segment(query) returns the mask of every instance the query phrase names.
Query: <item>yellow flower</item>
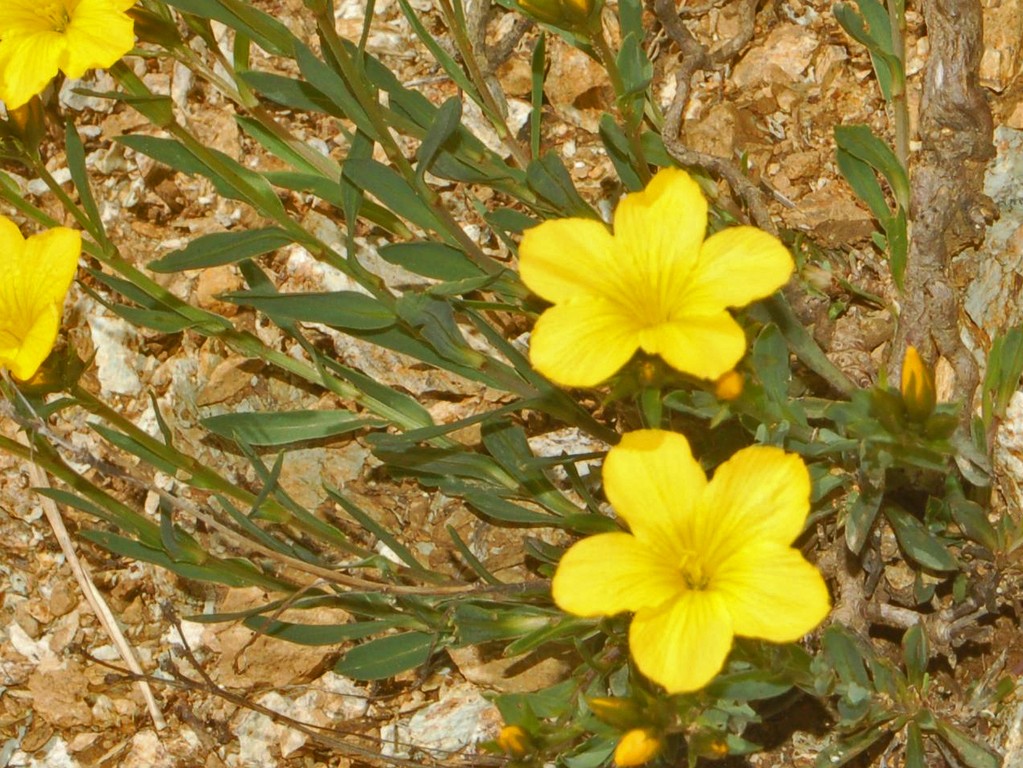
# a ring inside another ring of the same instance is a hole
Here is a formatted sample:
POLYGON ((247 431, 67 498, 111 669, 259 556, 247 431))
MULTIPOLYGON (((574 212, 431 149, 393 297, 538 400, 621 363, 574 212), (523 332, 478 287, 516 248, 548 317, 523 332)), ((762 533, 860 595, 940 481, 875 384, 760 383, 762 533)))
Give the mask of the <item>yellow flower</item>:
POLYGON ((741 396, 744 388, 744 380, 742 374, 734 370, 730 370, 718 378, 715 383, 714 390, 715 395, 719 400, 726 401, 731 401, 736 399, 741 396))
POLYGON ((924 362, 916 349, 912 346, 908 346, 904 358, 901 375, 901 392, 907 413, 913 421, 923 422, 930 416, 936 406, 936 387, 933 373, 924 362))
POLYGON ((603 471, 606 496, 632 531, 601 534, 579 541, 564 554, 551 585, 555 602, 565 611, 584 617, 609 616, 625 611, 635 612, 629 632, 629 647, 638 670, 673 694, 705 687, 722 668, 735 635, 785 643, 797 640, 817 626, 829 612, 829 595, 822 576, 791 544, 801 532, 809 510, 810 478, 802 459, 774 447, 756 446, 743 449, 721 465, 709 482, 682 435, 657 429, 627 433, 608 454, 603 471))
POLYGON ((614 754, 615 763, 622 768, 643 765, 656 757, 663 747, 663 741, 655 732, 649 729, 641 729, 637 728, 628 731, 623 735, 616 748, 614 754))
POLYGON ((18 108, 43 90, 60 69, 70 78, 81 78, 88 69, 109 67, 131 49, 134 43, 133 22, 125 12, 136 0, 1 0, 0 5, 0 98, 9 110, 18 108))
POLYGON ((24 240, 15 223, 0 215, 0 367, 7 367, 16 379, 23 380, 31 379, 51 351, 56 340, 61 318, 64 299, 76 272, 81 249, 81 238, 77 231, 59 226, 24 240))
POLYGON ((742 306, 771 294, 787 281, 794 268, 791 256, 778 239, 750 225, 727 228, 705 239, 708 205, 696 182, 681 169, 662 169, 643 192, 626 195, 615 212, 613 236, 602 223, 580 217, 547 221, 525 232, 519 252, 522 281, 534 292, 555 305, 542 314, 532 334, 530 356, 535 369, 562 386, 595 386, 614 374, 639 350, 662 357, 671 367, 699 378, 714 380, 735 366, 745 351, 745 334, 726 309, 742 306))

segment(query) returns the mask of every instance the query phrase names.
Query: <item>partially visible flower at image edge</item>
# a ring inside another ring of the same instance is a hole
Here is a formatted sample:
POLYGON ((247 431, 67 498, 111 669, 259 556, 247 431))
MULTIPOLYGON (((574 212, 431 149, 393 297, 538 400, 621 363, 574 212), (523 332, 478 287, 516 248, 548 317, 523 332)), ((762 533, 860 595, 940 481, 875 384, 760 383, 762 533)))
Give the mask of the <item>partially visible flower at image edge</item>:
POLYGON ((683 435, 660 430, 628 432, 608 454, 602 474, 607 498, 632 531, 600 534, 578 541, 564 554, 551 584, 554 600, 566 612, 586 618, 634 612, 627 642, 638 670, 672 694, 698 690, 708 684, 722 668, 736 635, 781 643, 795 641, 814 629, 830 611, 830 598, 822 575, 791 545, 802 531, 809 510, 810 478, 802 459, 769 445, 744 448, 720 465, 709 482, 683 435))
POLYGON ((135 0, 1 0, 0 5, 0 98, 8 110, 17 109, 42 91, 60 69, 71 79, 81 78, 89 68, 109 68, 134 46, 134 25, 126 11, 134 5, 135 0))
POLYGON ((59 330, 65 297, 76 272, 81 251, 81 237, 79 232, 65 227, 56 227, 25 239, 12 221, 0 215, 0 367, 7 368, 15 378, 24 381, 32 378, 53 348, 59 330))
POLYGON ((530 359, 536 370, 562 386, 596 386, 617 372, 639 350, 660 357, 675 370, 712 381, 734 367, 746 350, 745 333, 727 310, 770 295, 787 282, 795 267, 790 253, 777 238, 753 226, 735 226, 706 237, 708 205, 697 183, 685 171, 671 168, 660 170, 644 191, 626 195, 615 210, 612 235, 600 221, 580 218, 553 219, 525 231, 518 254, 521 279, 534 293, 555 305, 543 313, 531 334, 530 359))

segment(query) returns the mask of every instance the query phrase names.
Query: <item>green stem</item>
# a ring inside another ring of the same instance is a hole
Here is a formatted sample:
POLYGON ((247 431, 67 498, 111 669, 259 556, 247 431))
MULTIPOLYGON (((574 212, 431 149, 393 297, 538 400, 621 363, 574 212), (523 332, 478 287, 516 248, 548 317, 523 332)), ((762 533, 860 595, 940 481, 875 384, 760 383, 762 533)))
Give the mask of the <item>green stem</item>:
POLYGON ((891 29, 893 53, 899 64, 898 71, 892 81, 892 97, 895 125, 895 149, 897 158, 904 168, 909 169, 909 116, 905 76, 905 40, 906 24, 903 0, 887 0, 887 7, 891 29))
POLYGON ((475 51, 466 33, 463 20, 455 11, 450 0, 440 0, 440 4, 454 38, 467 73, 475 85, 483 101, 486 114, 502 142, 508 149, 519 166, 524 169, 528 166, 530 157, 514 138, 504 118, 504 112, 496 100, 478 64, 475 51))
POLYGON ((617 64, 617 58, 606 38, 602 25, 591 38, 609 76, 616 98, 617 105, 623 121, 626 136, 636 164, 635 169, 644 185, 650 182, 651 176, 649 165, 641 139, 642 115, 634 114, 633 105, 626 92, 625 83, 617 64), (634 131, 629 127, 634 124, 638 125, 634 131))

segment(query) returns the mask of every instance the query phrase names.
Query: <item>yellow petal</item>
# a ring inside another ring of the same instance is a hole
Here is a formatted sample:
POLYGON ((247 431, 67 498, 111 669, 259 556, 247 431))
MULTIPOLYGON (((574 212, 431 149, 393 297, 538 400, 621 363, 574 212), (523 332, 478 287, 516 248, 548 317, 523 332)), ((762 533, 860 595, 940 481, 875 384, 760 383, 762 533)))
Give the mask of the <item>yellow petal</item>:
POLYGON ((61 68, 70 78, 81 78, 88 69, 110 67, 134 46, 134 33, 133 20, 119 9, 119 4, 110 0, 80 0, 72 15, 71 21, 66 30, 67 42, 66 52, 59 63, 61 68))
POLYGON ((693 534, 699 551, 703 552, 705 562, 712 564, 726 559, 752 541, 772 542, 784 546, 790 545, 801 532, 809 511, 810 479, 805 465, 799 457, 771 446, 752 446, 738 452, 718 467, 706 489, 693 534))
POLYGON ((706 316, 687 316, 644 329, 640 336, 640 345, 645 352, 660 355, 672 368, 702 379, 714 380, 733 368, 743 356, 746 346, 745 334, 732 317, 724 310, 717 314, 706 316))
POLYGON ((23 274, 25 281, 20 290, 29 304, 38 305, 62 302, 76 273, 81 252, 81 236, 78 231, 64 227, 56 227, 32 236, 25 241, 23 256, 23 274))
POLYGON ((614 234, 623 273, 663 286, 668 296, 677 296, 697 259, 707 226, 707 203, 697 183, 683 170, 667 167, 659 172, 643 191, 627 195, 618 206, 614 218, 614 234))
POLYGON ((53 24, 47 16, 40 12, 40 0, 4 0, 0 5, 0 30, 4 39, 23 36, 53 30, 53 24))
POLYGON ((14 377, 23 381, 33 377, 42 363, 52 350, 58 334, 60 322, 60 311, 57 305, 51 304, 39 308, 37 313, 33 316, 31 325, 16 336, 5 328, 0 327, 0 366, 8 368, 14 377))
POLYGON ((731 616, 735 633, 742 636, 760 638, 775 642, 793 642, 813 630, 825 619, 830 610, 830 598, 822 574, 795 549, 770 542, 751 540, 748 544, 719 566, 714 576, 712 588, 724 597, 731 616))
POLYGON ((790 253, 777 238, 755 227, 737 226, 717 232, 704 242, 686 290, 680 302, 691 314, 712 314, 726 307, 741 307, 755 300, 767 297, 786 283, 794 270, 794 263, 790 253))
POLYGON ((684 593, 676 600, 657 608, 644 609, 636 613, 630 628, 629 639, 630 651, 639 670, 648 678, 661 685, 671 694, 698 690, 710 682, 721 669, 730 650, 733 638, 730 614, 723 598, 714 592, 690 591, 684 593))
POLYGON ((682 586, 680 575, 674 564, 659 558, 656 552, 630 534, 622 533, 607 533, 584 539, 573 545, 561 559, 552 582, 552 593, 556 604, 566 612, 585 617, 612 615, 651 606, 657 606, 677 596, 682 586))
POLYGON ((692 550, 688 535, 689 519, 698 504, 707 482, 702 469, 692 455, 688 442, 681 434, 659 430, 640 430, 624 434, 620 443, 610 450, 603 468, 605 492, 617 515, 627 522, 634 535, 645 545, 665 553, 678 566, 684 553, 692 550))
POLYGON ((547 221, 525 232, 519 248, 519 270, 523 281, 534 293, 551 302, 561 302, 573 297, 602 295, 606 288, 607 266, 613 247, 613 238, 602 223, 588 219, 568 218, 547 221))
POLYGON ((23 37, 5 36, 0 44, 0 98, 8 110, 18 109, 43 90, 58 71, 58 63, 62 57, 66 42, 63 35, 48 30, 23 37))
POLYGON ((630 318, 624 316, 614 304, 600 298, 579 298, 554 306, 543 313, 532 332, 530 346, 530 360, 538 371, 560 385, 568 387, 583 387, 596 386, 618 371, 633 355, 638 347, 637 335, 630 318))

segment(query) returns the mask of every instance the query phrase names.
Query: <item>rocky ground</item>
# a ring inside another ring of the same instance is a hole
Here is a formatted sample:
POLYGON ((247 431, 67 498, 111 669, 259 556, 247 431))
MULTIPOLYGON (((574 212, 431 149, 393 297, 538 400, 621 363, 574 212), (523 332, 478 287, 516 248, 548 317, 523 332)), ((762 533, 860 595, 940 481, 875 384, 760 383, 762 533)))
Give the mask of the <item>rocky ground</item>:
MULTIPOLYGON (((207 625, 173 619, 203 612, 244 610, 269 599, 257 590, 197 585, 151 567, 113 556, 74 537, 90 520, 70 509, 59 510, 93 579, 149 676, 159 715, 155 719, 138 686, 119 672, 122 660, 83 596, 32 486, 41 484, 22 461, 0 454, 0 736, 0 766, 240 766, 260 768, 360 765, 365 759, 270 716, 274 711, 373 753, 418 758, 422 749, 447 749, 472 764, 475 743, 495 736, 501 718, 483 695, 490 690, 528 690, 557 679, 566 669, 555 661, 512 672, 500 661, 460 651, 422 677, 410 673, 391 687, 358 685, 329 672, 337 652, 270 641, 235 623, 207 625)), ((832 128, 861 122, 890 137, 892 122, 878 91, 866 52, 841 31, 826 1, 787 0, 758 7, 753 37, 726 67, 697 75, 683 121, 684 141, 695 150, 746 165, 767 195, 776 224, 814 243, 801 275, 816 291, 801 310, 834 360, 859 383, 873 382, 893 331, 889 309, 863 301, 850 287, 893 300, 883 260, 868 244, 874 224, 837 172, 832 128)), ((113 316, 85 291, 76 286, 67 305, 66 330, 81 355, 96 354, 84 384, 142 426, 154 424, 152 394, 183 448, 244 483, 255 479, 246 460, 207 440, 196 419, 236 409, 336 406, 197 336, 168 347, 113 316)), ((206 232, 258 223, 245 206, 218 198, 204 181, 171 172, 110 141, 111 137, 155 130, 130 109, 74 93, 70 82, 58 94, 86 142, 95 189, 112 239, 140 266, 206 232)), ((1023 266, 1023 80, 1019 79, 1023 41, 1023 1, 987 1, 981 81, 995 117, 997 158, 990 164, 986 190, 1001 212, 984 245, 957 260, 966 302, 961 327, 979 355, 997 331, 1021 320, 1018 293, 1023 266)), ((323 483, 345 488, 379 519, 404 531, 409 542, 441 566, 451 544, 444 527, 451 525, 498 569, 518 567, 521 555, 501 531, 483 525, 459 504, 409 485, 379 480, 368 448, 357 441, 289 453, 279 481, 292 496, 312 510, 325 505, 323 483)), ((544 143, 562 155, 583 195, 610 205, 614 172, 596 134, 599 117, 612 103, 605 75, 588 57, 551 37, 544 143)), ((151 88, 170 94, 195 131, 218 150, 262 161, 224 100, 179 66, 138 63, 151 88)), ((472 414, 488 403, 488 391, 409 366, 392 354, 355 344, 338 350, 364 370, 419 396, 438 420, 472 414)), ((396 2, 377 2, 368 50, 438 103, 457 89, 423 54, 396 2)), ((341 278, 296 246, 282 249, 267 266, 282 289, 336 289, 341 278)), ((1023 474, 1023 395, 999 436, 1003 507, 1018 514, 1023 474)), ((172 292, 229 315, 237 311, 215 297, 242 284, 231 267, 160 277, 172 292)), ((530 30, 497 72, 514 128, 528 115, 530 30)), ((1007 618, 991 645, 974 653, 971 672, 981 676, 999 657, 1015 675, 1023 668, 1023 636, 1007 618)), ((710 48, 737 35, 743 20, 726 1, 693 12, 689 27, 710 48)), ((811 766, 823 736, 797 727, 788 744, 749 760, 756 766, 811 766)), ((910 113, 915 116, 929 43, 919 10, 909 9, 907 38, 910 113)), ((674 94, 678 55, 663 32, 649 39, 658 98, 667 109, 674 94)), ((989 719, 991 743, 1018 756, 1021 720, 1011 703, 989 719)), ((292 29, 311 37, 314 27, 300 0, 258 0, 292 29)), ((343 237, 337 224, 297 195, 289 209, 328 240, 343 237)), ((70 414, 53 429, 84 456, 95 449, 81 415, 70 414)), ((308 119, 297 134, 337 156, 340 138, 329 120, 308 119)), ((338 7, 338 28, 347 37, 359 36, 364 8, 353 0, 338 7)), ((63 219, 39 180, 15 177, 28 197, 63 219)), ((154 496, 128 481, 118 490, 131 505, 151 510, 154 496)), ((442 41, 446 32, 428 0, 413 3, 442 41)), ((556 451, 572 434, 542 435, 535 449, 556 451)), ((51 149, 47 166, 60 179, 68 179, 62 155, 51 149)), ((127 466, 128 473, 159 486, 172 480, 127 466)), ((240 315, 267 343, 278 341, 273 330, 240 315)), ((454 212, 471 224, 473 214, 454 195, 448 198, 454 212)), ((369 260, 381 240, 369 233, 359 242, 369 260)), ((489 137, 483 118, 467 109, 467 122, 489 137)), ((102 92, 113 86, 105 74, 86 84, 102 92)), ((15 424, 0 417, 3 434, 16 435, 15 424)), ((495 36, 509 31, 512 15, 492 30, 495 36)))

